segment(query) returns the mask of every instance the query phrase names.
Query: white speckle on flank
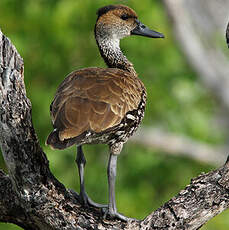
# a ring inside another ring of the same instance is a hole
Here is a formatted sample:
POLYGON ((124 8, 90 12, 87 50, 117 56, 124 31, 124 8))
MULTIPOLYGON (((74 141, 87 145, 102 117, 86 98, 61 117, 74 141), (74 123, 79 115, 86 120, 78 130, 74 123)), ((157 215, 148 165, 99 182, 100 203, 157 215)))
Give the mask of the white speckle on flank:
POLYGON ((127 116, 127 119, 134 120, 135 120, 135 116, 131 115, 132 114, 127 114, 126 118, 127 116))

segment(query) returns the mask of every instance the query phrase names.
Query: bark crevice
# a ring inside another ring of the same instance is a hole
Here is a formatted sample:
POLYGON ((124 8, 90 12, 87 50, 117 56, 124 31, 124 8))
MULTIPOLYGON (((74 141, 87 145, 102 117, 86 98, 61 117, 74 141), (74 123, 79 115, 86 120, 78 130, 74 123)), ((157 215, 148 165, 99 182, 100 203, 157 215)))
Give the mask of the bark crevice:
POLYGON ((0 221, 13 223, 25 229, 32 229, 36 230, 45 229, 59 229, 63 230, 72 229, 143 229, 197 229, 213 217, 229 207, 229 162, 220 168, 193 179, 190 184, 176 196, 148 216, 143 220, 134 220, 127 223, 117 220, 103 220, 101 210, 94 208, 83 208, 79 202, 77 194, 65 188, 50 172, 48 160, 40 145, 32 123, 31 114, 31 103, 27 97, 24 82, 24 65, 22 59, 13 45, 0 31, 0 132, 0 144, 3 156, 8 169, 8 176, 0 170, 0 221))

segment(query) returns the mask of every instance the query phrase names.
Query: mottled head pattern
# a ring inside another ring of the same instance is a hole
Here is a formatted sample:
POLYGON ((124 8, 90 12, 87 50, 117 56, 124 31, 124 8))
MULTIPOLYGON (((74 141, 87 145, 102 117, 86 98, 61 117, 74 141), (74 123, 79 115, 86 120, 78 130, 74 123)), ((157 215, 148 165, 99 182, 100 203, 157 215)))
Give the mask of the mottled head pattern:
POLYGON ((108 66, 112 68, 118 68, 126 70, 135 73, 135 71, 131 62, 129 62, 120 49, 119 43, 121 39, 127 36, 131 35, 131 31, 135 28, 137 24, 136 22, 137 16, 135 12, 127 6, 121 5, 110 5, 99 9, 97 12, 98 17, 96 22, 95 29, 95 36, 101 55, 108 66))
POLYGON ((100 36, 106 36, 112 38, 122 39, 122 38, 130 35, 132 30, 136 27, 136 23, 135 21, 137 18, 137 14, 130 8, 126 6, 122 5, 110 5, 99 9, 97 12, 98 17, 97 20, 96 24, 95 29, 96 34, 100 36))

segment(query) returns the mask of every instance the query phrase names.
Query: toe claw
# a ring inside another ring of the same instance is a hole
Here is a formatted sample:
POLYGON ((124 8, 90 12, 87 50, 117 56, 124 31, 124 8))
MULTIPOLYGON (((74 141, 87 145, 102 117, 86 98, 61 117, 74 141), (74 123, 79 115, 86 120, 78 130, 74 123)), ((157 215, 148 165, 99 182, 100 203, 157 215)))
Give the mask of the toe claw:
POLYGON ((93 201, 86 193, 82 193, 78 194, 78 193, 71 189, 69 189, 69 190, 78 201, 85 207, 90 207, 90 206, 98 208, 106 208, 109 206, 105 204, 100 204, 93 201))
POLYGON ((116 218, 120 219, 120 220, 128 222, 128 221, 132 220, 132 219, 121 214, 117 212, 112 212, 108 210, 110 209, 106 208, 102 208, 103 214, 103 219, 106 219, 108 215, 113 219, 116 218))
POLYGON ((94 207, 101 208, 105 208, 109 206, 105 204, 101 204, 97 203, 90 199, 90 197, 87 197, 87 201, 89 205, 94 207))
POLYGON ((79 194, 72 189, 68 189, 69 192, 70 190, 70 192, 73 196, 74 198, 79 199, 79 194))

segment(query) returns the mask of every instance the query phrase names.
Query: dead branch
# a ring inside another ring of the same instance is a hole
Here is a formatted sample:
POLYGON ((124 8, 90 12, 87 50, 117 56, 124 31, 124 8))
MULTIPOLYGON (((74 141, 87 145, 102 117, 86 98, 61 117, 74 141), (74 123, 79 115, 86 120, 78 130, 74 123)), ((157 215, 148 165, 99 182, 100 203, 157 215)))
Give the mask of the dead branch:
POLYGON ((100 210, 93 208, 83 208, 78 201, 77 194, 66 189, 51 173, 49 167, 49 163, 39 144, 31 119, 31 104, 26 95, 23 77, 24 69, 23 61, 13 45, 0 31, 0 140, 0 144, 3 156, 8 169, 9 176, 2 172, 0 174, 0 221, 14 223, 26 229, 34 230, 43 229, 59 229, 63 230, 72 229, 183 229, 197 229, 210 219, 224 210, 229 207, 229 163, 216 170, 193 179, 190 184, 176 196, 141 221, 134 220, 126 223, 119 220, 103 220, 100 210))
POLYGON ((179 156, 184 156, 204 163, 213 165, 218 166, 222 165, 226 158, 229 151, 227 146, 212 146, 208 144, 194 140, 185 136, 169 133, 157 128, 151 128, 141 127, 137 132, 130 140, 135 143, 140 144, 150 149, 163 151, 168 154, 179 156))
POLYGON ((229 6, 229 2, 224 0, 217 1, 211 0, 179 0, 175 1, 171 0, 164 0, 163 2, 173 26, 174 35, 177 39, 191 66, 195 69, 204 85, 209 89, 228 113, 229 109, 229 90, 228 92, 229 84, 229 62, 223 51, 215 41, 217 40, 217 33, 221 32, 222 38, 225 30, 228 18, 228 14, 227 10, 229 6))

